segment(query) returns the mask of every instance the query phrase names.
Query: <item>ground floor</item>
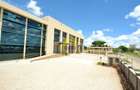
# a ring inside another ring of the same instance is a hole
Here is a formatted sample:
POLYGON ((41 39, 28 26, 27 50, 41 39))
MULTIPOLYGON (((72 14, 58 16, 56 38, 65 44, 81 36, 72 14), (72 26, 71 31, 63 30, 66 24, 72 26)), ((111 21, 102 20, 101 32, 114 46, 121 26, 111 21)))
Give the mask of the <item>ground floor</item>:
MULTIPOLYGON (((98 66, 97 63, 99 59, 100 58, 96 55, 92 54, 72 54, 68 56, 54 58, 48 59, 47 58, 42 60, 31 62, 30 64, 29 60, 17 61, 10 61, 0 62, 0 89, 3 90, 51 90, 123 90, 120 81, 119 77, 116 70, 114 68, 108 67, 98 66)), ((106 59, 106 57, 103 58, 106 59)))

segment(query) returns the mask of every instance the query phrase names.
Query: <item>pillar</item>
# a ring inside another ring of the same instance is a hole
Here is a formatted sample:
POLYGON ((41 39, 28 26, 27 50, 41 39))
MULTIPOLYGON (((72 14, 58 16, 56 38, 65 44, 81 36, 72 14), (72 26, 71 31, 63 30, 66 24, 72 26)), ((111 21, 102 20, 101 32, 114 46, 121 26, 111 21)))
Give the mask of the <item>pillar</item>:
POLYGON ((23 55, 23 59, 27 58, 26 57, 26 49, 27 39, 27 35, 28 23, 28 18, 26 18, 25 29, 24 38, 24 42, 23 55))
POLYGON ((0 44, 1 42, 1 37, 2 29, 3 17, 3 9, 1 9, 0 14, 0 44))
POLYGON ((44 32, 43 23, 42 25, 41 35, 40 48, 40 56, 42 56, 42 49, 43 37, 43 30, 44 32))

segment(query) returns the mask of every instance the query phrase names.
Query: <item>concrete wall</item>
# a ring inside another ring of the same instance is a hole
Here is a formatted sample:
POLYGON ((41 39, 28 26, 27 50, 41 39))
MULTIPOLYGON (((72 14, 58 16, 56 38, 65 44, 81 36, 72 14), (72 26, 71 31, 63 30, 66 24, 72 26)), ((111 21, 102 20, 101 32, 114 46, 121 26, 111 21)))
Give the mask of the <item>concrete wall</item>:
POLYGON ((137 76, 134 70, 133 69, 129 69, 130 73, 129 71, 129 77, 128 75, 129 79, 128 79, 133 86, 134 90, 138 90, 137 87, 137 83, 138 85, 137 80, 137 76))
MULTIPOLYGON (((47 49, 46 47, 47 54, 53 54, 54 39, 54 35, 53 37, 54 33, 54 30, 55 28, 61 31, 61 35, 62 33, 63 32, 67 33, 67 37, 66 38, 68 44, 69 42, 69 35, 72 35, 76 37, 77 38, 78 37, 80 39, 84 39, 83 35, 82 35, 79 33, 75 31, 73 31, 75 30, 62 23, 55 19, 50 16, 47 16, 42 19, 45 21, 47 21, 48 25, 47 34, 47 43, 46 41, 47 44, 46 45, 47 49)), ((60 42, 62 42, 62 37, 60 34, 61 38, 60 36, 60 42)), ((80 45, 80 40, 78 40, 78 45, 80 45)), ((75 51, 76 53, 76 48, 75 51)), ((76 42, 76 39, 75 40, 76 42)))
POLYGON ((140 90, 140 76, 138 76, 138 90, 140 90))
POLYGON ((54 35, 53 37, 54 33, 54 29, 50 24, 47 28, 47 33, 46 46, 45 50, 47 55, 52 55, 53 53, 54 39, 54 35))
POLYGON ((138 74, 137 76, 137 71, 134 69, 129 66, 131 65, 129 65, 124 62, 121 62, 120 60, 119 65, 119 66, 122 72, 127 80, 128 84, 129 82, 131 86, 132 84, 133 89, 136 90, 140 90, 140 77, 138 74))

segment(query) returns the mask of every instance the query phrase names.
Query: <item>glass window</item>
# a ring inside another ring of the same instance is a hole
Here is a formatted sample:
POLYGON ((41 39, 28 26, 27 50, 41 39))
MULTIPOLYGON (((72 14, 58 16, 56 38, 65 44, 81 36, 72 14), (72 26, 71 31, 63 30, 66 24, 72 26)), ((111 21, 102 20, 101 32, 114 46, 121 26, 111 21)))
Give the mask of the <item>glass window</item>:
POLYGON ((43 25, 43 38, 42 47, 46 47, 45 46, 46 35, 47 31, 46 33, 47 27, 46 25, 43 25))
POLYGON ((27 38, 26 53, 26 57, 28 58, 38 56, 40 55, 40 51, 41 39, 41 32, 43 31, 42 24, 39 23, 35 21, 28 19, 28 25, 27 34, 27 38))
POLYGON ((36 29, 31 27, 28 27, 28 34, 33 36, 40 37, 41 37, 41 30, 36 29))
POLYGON ((3 19, 2 31, 1 44, 6 45, 24 45, 24 36, 25 26, 20 24, 15 23, 15 22, 4 20, 3 19))
POLYGON ((0 53, 2 53, 0 58, 4 59, 3 58, 2 54, 3 55, 7 55, 8 56, 9 54, 9 57, 5 58, 6 60, 9 59, 17 59, 22 58, 23 54, 24 41, 25 25, 25 18, 19 15, 13 13, 6 10, 4 10, 3 19, 3 21, 1 33, 0 51, 0 53))
POLYGON ((43 25, 43 33, 42 46, 42 55, 45 55, 45 43, 46 39, 47 27, 46 25, 43 25))
POLYGON ((11 33, 3 31, 2 34, 1 44, 6 45, 24 45, 24 36, 19 34, 11 33))
POLYGON ((29 19, 28 22, 28 26, 31 27, 38 29, 42 29, 42 24, 35 21, 29 19))
POLYGON ((42 27, 41 28, 41 29, 34 28, 36 27, 36 24, 41 24, 29 19, 28 22, 29 20, 28 24, 27 37, 27 46, 36 46, 40 47, 41 39, 41 33, 42 29, 41 31, 42 27), (35 25, 35 27, 33 26, 30 25, 35 25))
POLYGON ((46 39, 46 35, 47 27, 46 25, 43 25, 43 39, 46 39))
POLYGON ((83 39, 80 39, 80 52, 84 51, 83 50, 83 39))
POLYGON ((25 25, 18 24, 10 21, 4 20, 3 21, 3 29, 2 30, 6 32, 16 33, 23 34, 25 33, 25 25))
POLYGON ((75 36, 71 35, 69 37, 69 51, 70 53, 74 53, 75 45, 75 36))
POLYGON ((54 53, 60 53, 60 42, 59 44, 60 40, 60 30, 56 29, 54 29, 54 53))
POLYGON ((63 42, 66 42, 67 33, 63 32, 63 42))
POLYGON ((23 46, 17 45, 0 45, 0 53, 22 53, 23 51, 23 46))
POLYGON ((83 45, 83 39, 80 39, 80 45, 83 45))
POLYGON ((77 36, 76 44, 78 47, 79 38, 77 36))
POLYGON ((39 37, 28 35, 27 40, 27 46, 39 46, 40 48, 40 45, 41 37, 39 37))
POLYGON ((24 24, 25 24, 26 18, 21 16, 9 11, 5 10, 4 9, 3 18, 4 19, 9 20, 17 23, 24 24))
POLYGON ((60 30, 56 29, 54 31, 54 42, 59 42, 60 40, 60 30))
POLYGON ((75 45, 75 36, 71 35, 70 35, 69 39, 69 43, 72 45, 75 45))

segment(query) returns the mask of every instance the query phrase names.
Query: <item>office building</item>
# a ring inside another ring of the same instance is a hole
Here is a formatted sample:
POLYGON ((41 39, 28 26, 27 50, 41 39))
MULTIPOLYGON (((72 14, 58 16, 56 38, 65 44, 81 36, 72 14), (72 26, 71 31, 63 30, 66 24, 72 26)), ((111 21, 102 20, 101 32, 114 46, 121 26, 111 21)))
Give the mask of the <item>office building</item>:
POLYGON ((84 39, 82 34, 79 33, 73 29, 66 25, 62 23, 50 16, 46 16, 41 18, 33 15, 27 12, 9 4, 3 1, 0 1, 0 60, 22 59, 37 57, 45 55, 61 54, 66 53, 74 53, 78 52, 79 53, 83 51, 83 43, 84 39))

